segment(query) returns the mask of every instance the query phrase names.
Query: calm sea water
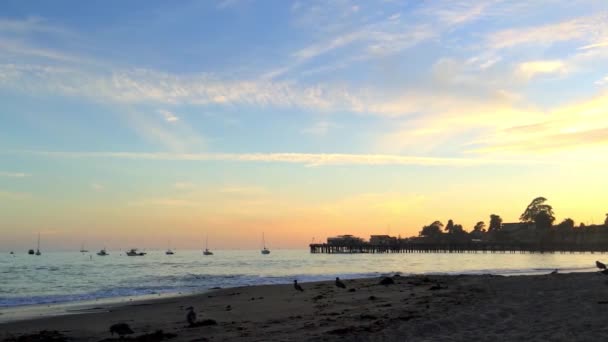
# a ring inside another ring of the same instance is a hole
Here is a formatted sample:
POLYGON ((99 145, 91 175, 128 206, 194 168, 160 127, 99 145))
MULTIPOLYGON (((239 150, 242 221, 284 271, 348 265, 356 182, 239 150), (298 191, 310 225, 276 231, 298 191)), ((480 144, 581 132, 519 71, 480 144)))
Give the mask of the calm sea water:
POLYGON ((145 257, 126 257, 123 252, 111 251, 109 256, 103 257, 75 252, 48 252, 39 257, 22 254, 13 255, 0 254, 0 309, 19 306, 71 302, 162 294, 173 294, 203 291, 215 287, 231 287, 247 285, 289 283, 296 278, 302 281, 329 280, 337 276, 344 278, 370 277, 397 272, 404 274, 437 273, 460 274, 500 274, 505 275, 546 273, 556 268, 563 272, 592 271, 595 260, 608 259, 608 255, 594 254, 351 254, 324 255, 320 254, 311 254, 306 250, 273 250, 270 255, 261 255, 259 251, 216 251, 214 256, 203 256, 201 251, 178 251, 170 257, 162 251, 149 251, 145 257))

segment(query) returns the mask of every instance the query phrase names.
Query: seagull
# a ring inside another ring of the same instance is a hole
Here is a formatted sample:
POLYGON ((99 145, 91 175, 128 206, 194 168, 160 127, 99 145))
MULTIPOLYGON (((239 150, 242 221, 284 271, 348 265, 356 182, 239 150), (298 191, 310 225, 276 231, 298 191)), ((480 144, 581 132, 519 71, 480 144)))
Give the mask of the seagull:
POLYGON ((345 289, 346 287, 346 285, 341 281, 339 277, 336 277, 335 284, 337 287, 345 289))
POLYGON ((194 326, 196 323, 197 316, 195 312, 194 313, 194 308, 191 306, 185 309, 189 311, 188 312, 186 318, 187 322, 189 325, 190 326, 194 326))
POLYGON ((382 285, 387 285, 385 286, 389 285, 394 284, 394 280, 392 278, 388 277, 384 277, 380 282, 379 284, 382 285))
POLYGON ((124 323, 119 323, 112 325, 109 330, 113 336, 115 332, 117 334, 122 338, 125 335, 133 334, 134 332, 129 326, 128 324, 124 323))
POLYGON ((304 290, 297 282, 297 280, 294 280, 294 288, 298 291, 303 292, 304 290))
POLYGON ((558 269, 556 269, 549 274, 553 275, 558 274, 558 269))
POLYGON ((605 264, 599 261, 596 261, 596 266, 597 268, 605 270, 607 268, 605 264))

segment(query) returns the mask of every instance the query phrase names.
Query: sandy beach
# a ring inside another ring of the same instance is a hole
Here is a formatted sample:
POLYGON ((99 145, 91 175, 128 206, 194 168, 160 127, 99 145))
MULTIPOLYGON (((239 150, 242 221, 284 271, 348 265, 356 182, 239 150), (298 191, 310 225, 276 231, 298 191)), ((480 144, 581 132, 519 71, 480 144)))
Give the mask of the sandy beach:
POLYGON ((346 289, 336 287, 334 282, 302 283, 303 292, 296 291, 292 285, 255 286, 215 290, 199 295, 153 300, 135 301, 128 304, 97 306, 91 311, 79 314, 32 319, 0 324, 0 339, 7 341, 29 341, 24 335, 35 334, 46 329, 48 340, 93 341, 108 341, 119 340, 118 336, 109 334, 109 326, 118 323, 127 323, 134 332, 126 338, 141 341, 169 340, 174 341, 343 341, 463 341, 468 340, 493 341, 576 341, 603 340, 608 338, 608 277, 598 273, 573 273, 567 274, 503 277, 487 275, 447 276, 393 276, 394 284, 380 285, 380 278, 345 280, 346 289), (189 327, 186 320, 188 306, 193 306, 197 315, 198 326, 189 327), (149 335, 161 329, 163 334, 149 335))

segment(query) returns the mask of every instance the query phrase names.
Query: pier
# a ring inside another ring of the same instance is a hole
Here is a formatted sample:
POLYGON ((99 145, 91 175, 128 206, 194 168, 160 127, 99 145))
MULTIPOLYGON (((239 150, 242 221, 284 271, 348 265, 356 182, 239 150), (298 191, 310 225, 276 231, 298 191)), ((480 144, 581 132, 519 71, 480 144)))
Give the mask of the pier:
POLYGON ((508 253, 512 254, 519 253, 592 253, 603 253, 608 252, 608 244, 549 243, 551 244, 526 243, 477 242, 455 243, 440 243, 400 242, 388 245, 384 244, 374 244, 367 242, 353 244, 327 243, 314 243, 309 245, 311 254, 336 254, 369 253, 373 254, 380 253, 504 253, 508 253))

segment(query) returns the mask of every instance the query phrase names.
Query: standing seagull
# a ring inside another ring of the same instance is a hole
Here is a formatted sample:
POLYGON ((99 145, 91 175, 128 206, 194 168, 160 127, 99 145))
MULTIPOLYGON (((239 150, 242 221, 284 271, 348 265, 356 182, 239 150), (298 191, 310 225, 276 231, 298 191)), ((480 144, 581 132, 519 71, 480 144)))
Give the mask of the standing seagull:
POLYGON ((336 277, 335 284, 337 287, 345 289, 346 287, 346 285, 341 281, 339 277, 336 277))
POLYGON ((607 270, 605 269, 607 268, 605 264, 599 261, 596 261, 596 267, 603 270, 607 270))
POLYGON ((295 290, 302 292, 305 290, 297 283, 297 280, 294 280, 294 286, 295 290))
POLYGON ((194 308, 191 306, 185 309, 188 310, 188 313, 186 317, 187 322, 191 327, 195 325, 196 323, 197 316, 195 312, 194 313, 194 308))

